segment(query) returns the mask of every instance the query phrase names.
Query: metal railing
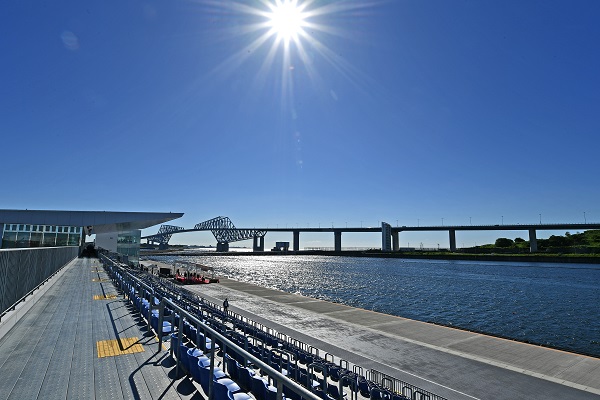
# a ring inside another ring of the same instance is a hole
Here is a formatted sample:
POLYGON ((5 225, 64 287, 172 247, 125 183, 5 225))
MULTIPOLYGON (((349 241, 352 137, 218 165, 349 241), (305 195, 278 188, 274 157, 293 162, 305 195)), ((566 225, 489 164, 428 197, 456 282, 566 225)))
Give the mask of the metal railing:
POLYGON ((12 310, 42 285, 59 270, 75 258, 78 254, 79 248, 74 246, 65 246, 63 247, 41 248, 9 249, 0 250, 0 319, 7 313, 12 310))
MULTIPOLYGON (((184 318, 191 323, 208 338, 223 344, 225 353, 229 349, 263 370, 277 383, 278 396, 282 393, 283 387, 287 387, 306 399, 323 400, 319 396, 285 376, 208 325, 201 320, 214 321, 215 317, 226 316, 243 332, 249 342, 262 343, 262 347, 266 348, 265 342, 266 338, 274 338, 282 343, 284 349, 294 347, 306 353, 312 360, 308 365, 318 366, 322 364, 333 363, 337 358, 340 368, 346 371, 339 377, 340 393, 342 382, 347 383, 355 395, 358 390, 357 385, 357 378, 361 376, 377 385, 373 390, 380 393, 382 399, 389 400, 397 393, 414 400, 445 400, 445 398, 406 382, 373 369, 365 369, 332 355, 262 324, 240 315, 230 310, 225 314, 222 307, 194 294, 166 279, 144 274, 145 279, 152 279, 156 285, 162 286, 162 290, 157 290, 117 264, 117 262, 101 254, 101 259, 107 261, 119 270, 122 279, 128 283, 120 283, 125 294, 127 285, 135 285, 137 294, 149 301, 148 326, 151 330, 150 320, 154 309, 159 309, 158 331, 162 330, 163 322, 177 313, 179 317, 177 332, 178 343, 182 343, 183 325, 184 318), (165 317, 165 309, 169 309, 173 314, 169 317, 165 317), (325 357, 319 357, 322 352, 325 357), (157 305, 155 299, 159 300, 157 305)), ((157 332, 159 351, 162 351, 162 332, 157 332)), ((180 349, 174 349, 176 355, 180 349)), ((215 360, 211 359, 211 368, 215 360)))

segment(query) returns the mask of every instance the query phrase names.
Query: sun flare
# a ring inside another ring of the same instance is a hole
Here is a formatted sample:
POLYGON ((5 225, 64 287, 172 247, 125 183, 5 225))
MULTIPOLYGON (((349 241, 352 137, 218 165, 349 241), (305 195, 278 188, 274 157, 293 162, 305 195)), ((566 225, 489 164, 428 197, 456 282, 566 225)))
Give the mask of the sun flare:
POLYGON ((298 36, 302 34, 306 16, 304 12, 303 13, 304 6, 298 4, 298 0, 278 0, 274 3, 270 4, 269 25, 278 38, 287 42, 291 40, 298 41, 298 36))

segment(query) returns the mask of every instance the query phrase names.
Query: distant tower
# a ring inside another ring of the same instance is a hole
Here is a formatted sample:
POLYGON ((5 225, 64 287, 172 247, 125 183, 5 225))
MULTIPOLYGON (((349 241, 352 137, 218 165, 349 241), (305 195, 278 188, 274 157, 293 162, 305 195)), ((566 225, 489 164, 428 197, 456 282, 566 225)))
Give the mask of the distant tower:
POLYGON ((392 250, 392 228, 390 224, 383 222, 382 223, 382 251, 385 252, 391 252, 392 250))

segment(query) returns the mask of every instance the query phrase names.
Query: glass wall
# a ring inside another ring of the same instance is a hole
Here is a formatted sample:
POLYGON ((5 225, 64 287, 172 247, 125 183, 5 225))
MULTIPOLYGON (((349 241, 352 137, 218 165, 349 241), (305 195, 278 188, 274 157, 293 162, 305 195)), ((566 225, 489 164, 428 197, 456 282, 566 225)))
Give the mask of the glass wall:
POLYGON ((141 231, 139 230, 134 231, 119 233, 117 239, 117 253, 128 256, 128 261, 135 265, 139 264, 139 254, 141 235, 141 231))
POLYGON ((38 225, 22 224, 4 224, 4 229, 2 233, 2 237, 1 248, 17 248, 40 247, 71 246, 78 246, 81 239, 82 227, 64 226, 38 225))

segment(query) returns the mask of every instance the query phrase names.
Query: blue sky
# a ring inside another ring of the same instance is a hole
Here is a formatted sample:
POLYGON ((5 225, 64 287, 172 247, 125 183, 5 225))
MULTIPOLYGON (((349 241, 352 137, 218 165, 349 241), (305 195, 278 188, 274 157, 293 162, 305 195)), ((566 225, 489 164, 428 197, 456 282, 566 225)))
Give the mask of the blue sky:
MULTIPOLYGON (((307 14, 299 43, 290 42, 287 60, 282 40, 276 46, 277 34, 266 38, 262 45, 255 44, 266 32, 268 1, 209 1, 43 2, 25 0, 3 4, 0 16, 0 122, 2 162, 0 208, 185 212, 185 216, 172 224, 188 227, 219 215, 229 216, 238 227, 293 226, 375 226, 381 221, 405 225, 444 225, 516 223, 553 222, 581 222, 600 221, 599 193, 600 72, 600 1, 407 1, 298 1, 307 14)), ((448 246, 446 234, 403 234, 403 245, 448 246)), ((489 242, 500 236, 525 237, 525 232, 457 235, 457 245, 489 242)), ((380 245, 378 235, 344 235, 343 246, 380 245)), ((212 244, 212 236, 206 233, 174 236, 173 243, 212 244)), ((302 236, 302 246, 334 246, 331 234, 302 236)), ((268 234, 266 245, 292 236, 268 234)))

